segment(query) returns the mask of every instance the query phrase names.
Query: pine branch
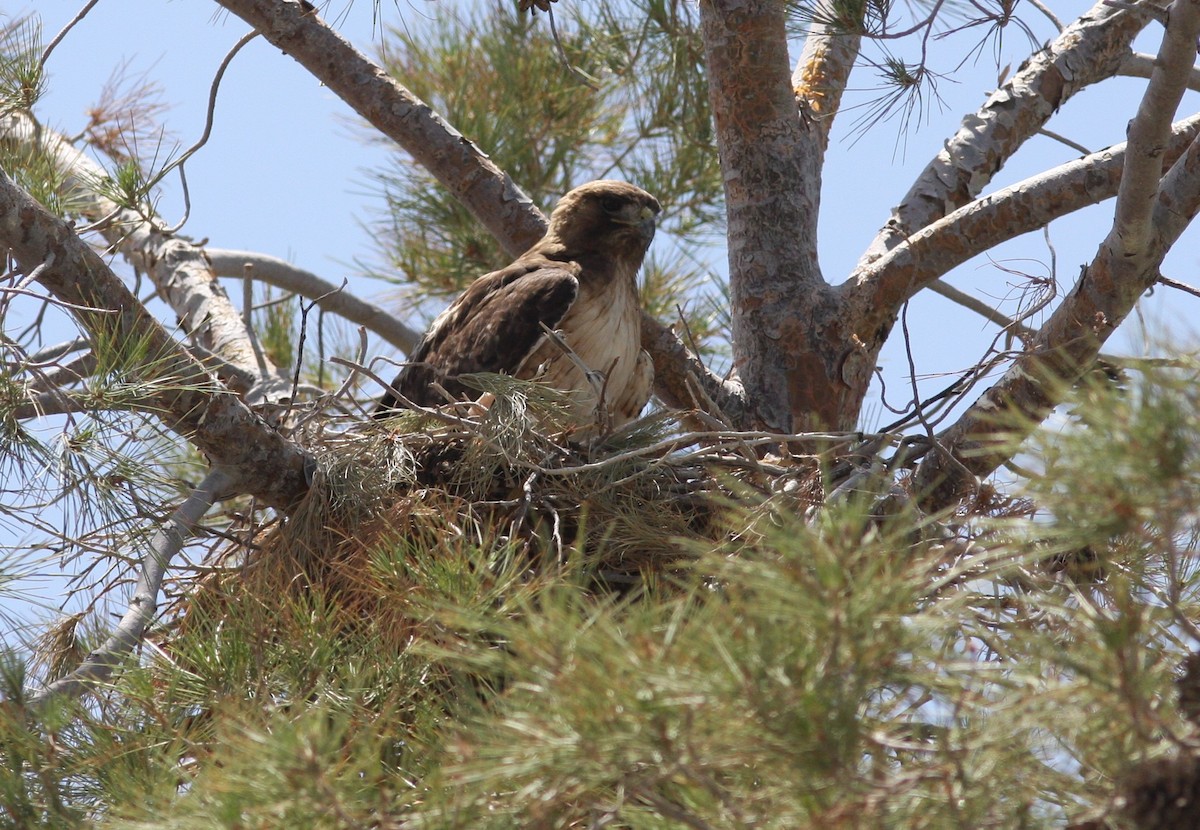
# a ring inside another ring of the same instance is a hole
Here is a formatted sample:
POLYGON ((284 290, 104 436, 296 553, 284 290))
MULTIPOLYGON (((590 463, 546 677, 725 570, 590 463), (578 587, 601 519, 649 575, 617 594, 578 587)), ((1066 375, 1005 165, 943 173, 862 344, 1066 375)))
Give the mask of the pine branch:
POLYGON ((130 370, 152 387, 141 406, 159 416, 168 427, 203 451, 214 465, 228 469, 238 492, 252 493, 269 505, 287 511, 309 489, 305 473, 307 455, 251 412, 241 400, 216 384, 200 362, 171 337, 67 222, 52 216, 0 170, 0 243, 8 248, 23 274, 32 274, 56 299, 73 305, 73 314, 94 341, 110 344, 138 361, 130 370))
POLYGON ((263 37, 302 65, 372 125, 399 144, 459 200, 513 256, 520 254, 541 237, 546 227, 545 219, 518 186, 467 138, 460 134, 429 106, 356 49, 320 18, 313 6, 302 0, 217 0, 224 7, 259 30, 263 37))
POLYGON ((1123 176, 1117 197, 1113 227, 1071 291, 1042 328, 1031 347, 941 438, 939 450, 925 457, 914 480, 929 509, 951 504, 965 485, 964 475, 980 476, 992 472, 1013 453, 1015 439, 1031 431, 1061 398, 1065 390, 1091 366, 1100 348, 1148 288, 1157 281, 1163 257, 1200 208, 1200 141, 1194 139, 1162 181, 1162 149, 1169 141, 1172 117, 1188 85, 1200 32, 1200 2, 1180 0, 1173 3, 1154 72, 1130 129, 1123 176))
POLYGON ((115 669, 142 641, 143 634, 154 616, 162 583, 167 567, 187 539, 194 535, 198 523, 216 501, 236 479, 219 468, 213 470, 191 493, 187 499, 154 533, 141 559, 139 576, 127 610, 113 632, 98 649, 89 654, 80 666, 33 695, 28 702, 33 709, 41 708, 52 698, 62 695, 76 697, 107 682, 115 669))
POLYGON ((836 16, 831 9, 832 0, 821 0, 813 12, 814 22, 792 76, 793 91, 809 126, 807 133, 817 153, 823 155, 828 145, 829 135, 851 72, 859 55, 862 37, 860 32, 842 30, 827 22, 836 16))
POLYGON ((375 304, 363 300, 308 271, 278 258, 254 252, 207 248, 205 252, 215 274, 225 277, 244 277, 249 266, 252 278, 317 301, 318 306, 328 312, 337 314, 349 321, 366 327, 397 348, 407 353, 416 345, 421 335, 375 304))
POLYGON ((149 205, 139 206, 139 210, 121 206, 96 192, 96 186, 106 178, 105 171, 67 142, 63 136, 36 123, 26 114, 14 113, 0 121, 0 134, 6 140, 39 148, 64 178, 64 187, 71 189, 82 214, 97 224, 101 233, 129 262, 151 278, 190 336, 204 349, 215 354, 239 371, 221 375, 234 391, 247 392, 240 380, 249 373, 261 384, 280 380, 279 370, 257 349, 252 335, 213 272, 200 248, 160 230, 149 205))
POLYGON ((859 262, 861 269, 913 234, 974 199, 1009 158, 1050 119, 1065 102, 1081 90, 1118 72, 1128 52, 1130 43, 1150 19, 1148 15, 1111 7, 1107 0, 1102 0, 1077 20, 1044 49, 1033 56, 987 100, 979 110, 965 117, 961 128, 926 167, 859 262))

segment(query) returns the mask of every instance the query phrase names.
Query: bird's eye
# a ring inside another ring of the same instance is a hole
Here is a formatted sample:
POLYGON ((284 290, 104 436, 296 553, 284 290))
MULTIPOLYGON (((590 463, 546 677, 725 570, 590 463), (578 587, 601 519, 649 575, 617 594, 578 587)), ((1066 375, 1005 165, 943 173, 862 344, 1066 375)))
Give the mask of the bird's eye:
POLYGON ((619 212, 623 206, 622 200, 616 197, 610 197, 602 198, 601 205, 606 212, 611 214, 619 212))

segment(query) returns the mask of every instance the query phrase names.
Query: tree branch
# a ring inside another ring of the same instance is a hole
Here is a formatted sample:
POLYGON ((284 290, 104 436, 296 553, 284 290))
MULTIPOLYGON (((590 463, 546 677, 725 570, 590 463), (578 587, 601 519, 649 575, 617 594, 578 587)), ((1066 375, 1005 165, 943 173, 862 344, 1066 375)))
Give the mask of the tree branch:
POLYGON ((252 278, 317 301, 318 306, 328 312, 337 314, 349 321, 363 326, 379 335, 387 342, 406 353, 414 348, 421 335, 378 306, 363 300, 308 271, 278 258, 263 254, 245 251, 206 248, 205 252, 215 274, 225 277, 244 277, 246 266, 250 266, 252 278))
POLYGON ((130 370, 151 387, 143 407, 154 412, 174 431, 203 451, 214 465, 227 469, 241 492, 252 493, 267 504, 287 512, 309 488, 305 473, 307 456, 248 409, 240 399, 218 386, 200 363, 169 335, 90 247, 81 240, 69 224, 51 215, 0 170, 0 243, 8 248, 23 273, 37 272, 37 280, 57 298, 76 307, 72 312, 94 342, 104 344, 134 362, 130 370))
POLYGON ((1024 142, 1034 135, 1066 101, 1082 89, 1116 73, 1128 53, 1130 43, 1151 17, 1111 6, 1102 0, 1067 28, 1043 50, 1032 57, 1000 89, 993 93, 978 111, 965 117, 961 128, 926 167, 862 257, 858 267, 865 266, 933 222, 971 201, 1024 142))
POLYGON ((993 323, 1003 330, 1023 340, 1031 339, 1035 334, 1034 330, 1000 312, 995 308, 973 296, 939 279, 928 284, 928 289, 972 311, 993 323))
POLYGON ((824 20, 837 18, 831 0, 820 0, 812 12, 814 21, 792 75, 792 84, 797 103, 805 120, 811 124, 808 135, 818 156, 822 156, 827 148, 829 136, 850 74, 859 55, 862 36, 858 31, 840 31, 824 20))
POLYGON ((1200 28, 1200 7, 1195 0, 1176 0, 1171 7, 1164 37, 1152 75, 1135 116, 1127 130, 1127 155, 1116 204, 1114 228, 1105 245, 1115 244, 1115 254, 1122 257, 1144 256, 1155 233, 1151 220, 1156 217, 1155 205, 1163 170, 1163 149, 1167 142, 1172 118, 1186 89, 1196 55, 1196 41, 1200 28))
MULTIPOLYGON (((1141 53, 1130 53, 1123 59, 1117 74, 1122 76, 1149 79, 1152 75, 1155 64, 1154 56, 1141 53)), ((1188 80, 1188 89, 1194 91, 1200 91, 1200 67, 1193 67, 1188 80)))
POLYGON ((264 38, 297 61, 371 124, 396 142, 456 197, 514 257, 525 251, 544 234, 546 220, 519 187, 476 146, 450 126, 432 108, 353 47, 319 17, 312 4, 299 0, 217 0, 221 5, 260 31, 264 38))
POLYGON ((1101 346, 1132 309, 1142 294, 1156 282, 1163 256, 1200 209, 1200 140, 1194 140, 1160 183, 1163 149, 1169 138, 1170 120, 1188 84, 1200 31, 1200 4, 1193 0, 1176 0, 1172 6, 1155 70, 1130 128, 1124 176, 1118 193, 1113 226, 1093 260, 1041 330, 1030 349, 941 437, 940 447, 921 462, 914 480, 927 508, 935 509, 951 504, 963 488, 962 473, 989 474, 1012 454, 1015 440, 1024 436, 1061 400, 1065 389, 1091 366, 1101 346))
POLYGON ((236 392, 248 391, 241 379, 248 375, 258 378, 260 383, 280 379, 279 371, 256 346, 252 336, 221 286, 200 249, 186 241, 158 230, 149 205, 143 205, 141 212, 122 207, 97 193, 95 187, 106 178, 106 172, 60 135, 37 124, 24 113, 12 113, 0 121, 0 132, 6 140, 38 148, 53 164, 81 206, 79 212, 93 221, 102 221, 98 230, 113 247, 153 280, 161 296, 176 313, 184 330, 202 347, 218 356, 239 371, 219 374, 236 392))
POLYGON ((690 352, 672 330, 643 311, 641 333, 643 347, 653 356, 655 372, 655 393, 670 408, 685 410, 699 407, 689 381, 694 382, 709 400, 733 425, 746 422, 749 406, 741 383, 724 380, 711 372, 700 359, 690 352))
MULTIPOLYGON (((797 228, 797 232, 816 240, 815 225, 823 179, 824 161, 833 124, 839 110, 848 79, 860 52, 862 36, 860 32, 840 30, 830 21, 838 19, 839 13, 832 0, 819 0, 812 11, 813 23, 791 77, 792 89, 803 127, 796 150, 801 169, 796 186, 802 190, 802 201, 810 205, 813 225, 797 228)), ((816 255, 814 249, 812 270, 817 270, 816 255)))
POLYGON ((141 643, 143 635, 157 609, 158 597, 167 567, 187 539, 194 535, 197 524, 220 496, 235 480, 220 468, 212 470, 189 496, 155 532, 141 560, 139 576, 127 610, 113 632, 98 649, 90 653, 78 667, 65 676, 48 685, 30 698, 29 705, 36 710, 58 694, 76 697, 108 680, 117 666, 141 643))
MULTIPOLYGON (((1042 227, 1067 214, 1117 195, 1126 161, 1126 143, 1121 143, 1045 172, 978 199, 931 224, 865 266, 859 267, 841 289, 847 296, 848 307, 856 309, 864 329, 873 329, 894 320, 895 309, 921 289, 962 263, 1000 243, 1042 227)), ((1173 125, 1162 147, 1159 162, 1176 160, 1200 133, 1200 114, 1173 125)))

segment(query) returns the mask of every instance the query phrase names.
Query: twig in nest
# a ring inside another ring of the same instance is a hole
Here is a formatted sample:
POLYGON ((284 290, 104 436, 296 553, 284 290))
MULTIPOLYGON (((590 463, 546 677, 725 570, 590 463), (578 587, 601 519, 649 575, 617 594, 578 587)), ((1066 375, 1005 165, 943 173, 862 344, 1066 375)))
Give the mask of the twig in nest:
POLYGON ((569 346, 558 332, 550 328, 543 322, 538 322, 545 335, 576 367, 584 375, 596 396, 597 402, 596 417, 601 433, 606 433, 610 431, 611 419, 606 403, 605 397, 607 385, 607 373, 600 371, 594 370, 585 364, 575 351, 569 346))

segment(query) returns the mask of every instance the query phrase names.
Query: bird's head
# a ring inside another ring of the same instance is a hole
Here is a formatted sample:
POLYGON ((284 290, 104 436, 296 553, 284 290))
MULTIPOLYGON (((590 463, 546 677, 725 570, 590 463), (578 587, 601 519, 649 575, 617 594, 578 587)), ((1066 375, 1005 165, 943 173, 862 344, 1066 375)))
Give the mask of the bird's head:
POLYGON ((640 261, 654 236, 656 216, 662 211, 657 198, 640 188, 625 182, 610 180, 597 180, 573 189, 561 199, 551 215, 548 237, 553 237, 570 251, 589 251, 601 245, 640 261))

